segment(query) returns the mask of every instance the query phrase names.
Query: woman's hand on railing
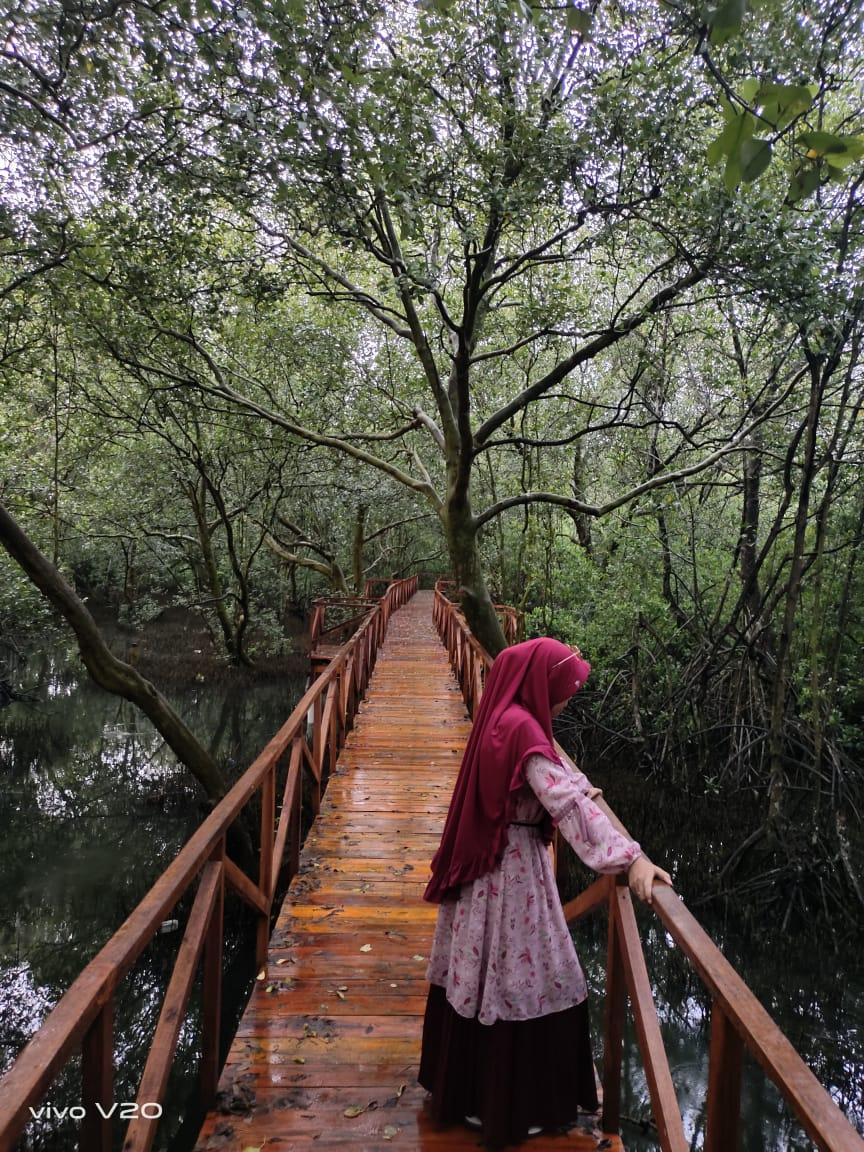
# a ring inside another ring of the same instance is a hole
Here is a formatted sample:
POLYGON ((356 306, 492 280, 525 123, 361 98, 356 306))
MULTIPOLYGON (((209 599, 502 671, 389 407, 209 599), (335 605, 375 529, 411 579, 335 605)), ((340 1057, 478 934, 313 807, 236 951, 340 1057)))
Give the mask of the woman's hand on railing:
POLYGON ((673 882, 670 874, 654 863, 643 854, 632 863, 628 871, 628 884, 632 891, 642 900, 650 905, 652 901, 652 891, 654 880, 659 879, 673 887, 673 882))

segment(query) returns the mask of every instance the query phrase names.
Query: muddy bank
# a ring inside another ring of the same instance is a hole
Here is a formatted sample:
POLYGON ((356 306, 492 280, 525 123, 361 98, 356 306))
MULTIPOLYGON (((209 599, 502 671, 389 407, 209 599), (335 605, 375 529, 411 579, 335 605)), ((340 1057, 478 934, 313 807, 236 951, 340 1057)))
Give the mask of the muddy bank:
POLYGON ((254 663, 250 666, 232 665, 212 636, 202 616, 193 610, 174 606, 164 608, 158 616, 139 627, 122 622, 112 607, 90 605, 92 613, 113 652, 134 666, 144 675, 161 684, 189 684, 202 681, 229 681, 238 687, 287 675, 292 677, 308 672, 308 632, 306 620, 299 615, 289 615, 284 622, 284 635, 277 643, 273 637, 251 630, 249 647, 254 663))

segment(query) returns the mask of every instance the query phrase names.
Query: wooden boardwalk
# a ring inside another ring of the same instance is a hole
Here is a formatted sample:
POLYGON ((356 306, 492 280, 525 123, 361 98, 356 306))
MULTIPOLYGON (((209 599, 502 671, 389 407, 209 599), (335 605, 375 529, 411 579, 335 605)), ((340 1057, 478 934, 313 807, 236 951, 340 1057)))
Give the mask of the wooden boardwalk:
MULTIPOLYGON (((264 978, 257 980, 221 1075, 218 1109, 207 1115, 194 1151, 269 1152, 353 1147, 368 1152, 402 1149, 475 1150, 483 1146, 477 1135, 462 1125, 439 1129, 427 1114, 426 1094, 416 1081, 426 990, 425 971, 437 908, 421 900, 471 721, 432 622, 432 593, 420 592, 392 617, 368 690, 302 852, 300 871, 291 884, 272 937, 264 978)), ((587 1127, 562 1136, 530 1138, 525 1145, 536 1152, 550 1150, 624 1152, 617 1137, 602 1138, 587 1127)))

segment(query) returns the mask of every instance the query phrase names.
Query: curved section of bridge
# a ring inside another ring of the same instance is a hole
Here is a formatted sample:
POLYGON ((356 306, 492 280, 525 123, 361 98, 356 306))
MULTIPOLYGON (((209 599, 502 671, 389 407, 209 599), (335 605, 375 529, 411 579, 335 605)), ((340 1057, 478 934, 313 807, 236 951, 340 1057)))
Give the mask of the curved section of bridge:
MULTIPOLYGON (((217 1109, 207 1114, 195 1150, 300 1149, 478 1149, 478 1136, 465 1127, 437 1128, 430 1119, 417 1075, 426 983, 424 974, 437 908, 421 900, 470 725, 460 688, 451 672, 447 652, 433 626, 432 592, 419 592, 392 617, 363 702, 337 762, 271 939, 267 960, 242 1019, 220 1079, 217 1109)), ((557 1148, 585 1152, 598 1146, 597 1134, 573 1131, 568 1136, 531 1139, 534 1152, 557 1148)), ((615 1135, 603 1147, 610 1152, 623 1148, 615 1135)))

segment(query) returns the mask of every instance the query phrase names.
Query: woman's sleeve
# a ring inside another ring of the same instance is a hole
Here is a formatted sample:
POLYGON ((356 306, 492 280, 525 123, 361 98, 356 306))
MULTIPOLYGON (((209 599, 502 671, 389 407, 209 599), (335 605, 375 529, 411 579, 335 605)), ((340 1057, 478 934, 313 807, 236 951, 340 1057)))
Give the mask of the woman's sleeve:
POLYGON ((526 780, 542 805, 550 813, 557 828, 587 866, 599 873, 612 873, 625 871, 642 852, 639 844, 617 831, 602 811, 586 794, 590 786, 583 772, 573 773, 567 768, 537 754, 529 757, 525 767, 526 780))

